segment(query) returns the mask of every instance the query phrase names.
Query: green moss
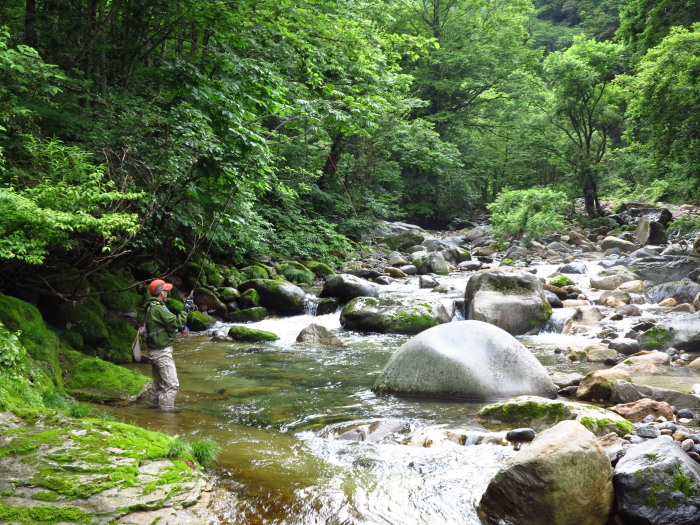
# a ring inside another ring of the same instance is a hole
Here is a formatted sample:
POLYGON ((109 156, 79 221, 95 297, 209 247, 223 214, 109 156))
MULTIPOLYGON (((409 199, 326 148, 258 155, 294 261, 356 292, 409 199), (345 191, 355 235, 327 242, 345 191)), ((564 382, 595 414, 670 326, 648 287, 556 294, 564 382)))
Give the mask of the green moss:
POLYGON ((479 416, 504 422, 531 421, 543 419, 555 421, 559 421, 572 418, 572 411, 563 403, 554 402, 550 403, 539 403, 535 401, 527 401, 523 403, 499 403, 488 405, 479 411, 479 416))
POLYGON ((566 275, 558 275, 550 281, 550 285, 558 287, 563 288, 564 286, 573 285, 574 281, 566 275))
POLYGON ((260 296, 257 290, 253 288, 248 288, 250 289, 245 290, 237 300, 238 305, 242 308, 249 308, 258 307, 260 303, 260 296))
POLYGON ((12 507, 0 504, 0 521, 6 523, 90 523, 91 519, 89 514, 77 507, 71 506, 43 506, 21 507, 12 507))
POLYGON ((256 264, 242 269, 241 273, 246 276, 248 280, 263 279, 269 279, 274 277, 274 273, 272 269, 264 265, 260 264, 256 264))
POLYGON ((322 278, 336 273, 331 267, 323 263, 315 261, 306 261, 302 264, 317 276, 322 278))
POLYGON ((662 347, 670 341, 672 337, 669 329, 657 326, 650 329, 642 334, 641 339, 642 344, 646 347, 653 349, 662 347))
POLYGON ((306 284, 310 285, 313 284, 315 278, 315 274, 300 263, 294 262, 286 262, 288 263, 283 263, 277 266, 277 272, 290 282, 297 284, 306 284))
POLYGON ((232 326, 228 333, 229 336, 238 341, 252 342, 271 341, 279 339, 277 335, 271 332, 251 329, 249 328, 238 326, 232 326))
POLYGON ((111 362, 122 364, 132 362, 132 356, 131 345, 136 335, 136 329, 126 319, 118 318, 107 321, 106 326, 108 329, 108 337, 102 352, 98 356, 111 362))
POLYGON ((191 331, 204 331, 212 327, 216 323, 215 319, 208 315, 204 313, 196 311, 193 311, 188 313, 187 325, 191 331))
POLYGON ((432 316, 432 305, 426 304, 413 306, 409 309, 400 311, 391 317, 390 324, 387 331, 391 333, 408 334, 416 334, 441 323, 432 316))
POLYGON ((75 352, 70 352, 70 363, 68 370, 68 379, 65 385, 70 394, 87 401, 103 401, 119 399, 126 395, 135 395, 142 391, 145 385, 151 379, 138 372, 115 365, 97 358, 87 358, 75 352))
POLYGON ((243 310, 228 313, 226 317, 226 321, 237 323, 257 322, 263 320, 268 314, 267 310, 263 307, 256 307, 252 308, 248 308, 243 310))
POLYGON ((66 329, 70 331, 76 331, 83 339, 85 343, 91 346, 99 346, 107 340, 108 334, 107 329, 102 320, 104 313, 102 305, 95 301, 90 301, 83 304, 79 303, 63 303, 59 308, 59 320, 64 324, 66 329))
POLYGON ((103 273, 91 276, 90 281, 91 286, 96 292, 101 292, 100 301, 108 310, 125 313, 135 311, 139 306, 141 299, 141 295, 137 289, 133 288, 133 283, 132 279, 121 273, 103 273))
POLYGON ((490 280, 487 285, 489 289, 493 290, 505 295, 524 295, 532 292, 531 288, 511 280, 507 281, 490 280))

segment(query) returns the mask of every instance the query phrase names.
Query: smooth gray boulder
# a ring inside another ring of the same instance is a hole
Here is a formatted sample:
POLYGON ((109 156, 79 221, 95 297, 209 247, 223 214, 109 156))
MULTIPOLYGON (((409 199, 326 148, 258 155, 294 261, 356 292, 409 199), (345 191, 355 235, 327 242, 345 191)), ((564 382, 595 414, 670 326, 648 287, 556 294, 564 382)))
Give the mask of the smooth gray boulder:
POLYGON ((336 274, 327 278, 318 297, 336 297, 343 303, 347 302, 357 297, 379 297, 379 290, 378 286, 366 280, 356 276, 348 274, 336 274))
POLYGON ((449 268, 442 253, 443 252, 429 252, 421 254, 421 253, 416 254, 412 260, 412 264, 417 268, 418 274, 425 274, 434 273, 440 275, 447 275, 449 272, 449 268))
POLYGON ((602 290, 614 290, 623 284, 627 282, 639 280, 641 278, 622 265, 617 265, 612 267, 602 270, 597 274, 591 277, 590 282, 591 287, 602 290))
POLYGON ((634 259, 622 262, 629 265, 630 269, 636 273, 640 279, 657 284, 674 281, 678 281, 687 277, 700 266, 700 257, 690 256, 664 255, 660 255, 655 257, 648 257, 641 259, 634 259))
POLYGON ((437 325, 450 322, 451 316, 440 301, 410 300, 398 301, 386 298, 357 297, 346 304, 340 315, 340 323, 345 329, 367 332, 407 334, 413 335, 437 325))
POLYGON ((425 238, 425 233, 423 229, 418 226, 400 222, 391 222, 381 221, 380 225, 374 233, 374 237, 377 242, 387 244, 392 250, 404 250, 411 246, 421 244, 425 238))
POLYGON ((642 348, 660 350, 666 350, 671 347, 681 350, 685 350, 689 352, 700 352, 700 312, 684 314, 669 320, 661 322, 654 327, 642 334, 638 339, 642 348))
POLYGON ((658 222, 653 221, 645 217, 642 217, 639 222, 635 233, 635 237, 638 244, 643 245, 653 245, 657 246, 667 242, 667 235, 665 230, 665 226, 658 222))
POLYGON ((491 481, 480 501, 477 512, 483 523, 494 524, 541 525, 546 524, 569 525, 607 525, 613 502, 612 468, 607 454, 598 443, 595 436, 579 423, 574 421, 564 421, 538 435, 531 444, 508 462, 491 481))
POLYGON ((426 330, 402 345, 392 356, 378 377, 373 388, 374 392, 438 397, 489 400, 528 394, 552 398, 557 396, 557 389, 545 369, 528 349, 507 332, 493 325, 479 321, 470 320, 447 323, 426 330))
POLYGON ((629 448, 616 465, 613 478, 618 512, 627 523, 641 523, 655 525, 697 525, 700 515, 700 465, 690 458, 670 436, 661 436, 629 448))
POLYGON ((535 275, 525 272, 509 272, 497 270, 475 275, 468 281, 465 293, 465 310, 467 319, 487 322, 495 325, 514 335, 524 334, 531 331, 540 329, 544 326, 551 315, 552 309, 544 293, 542 283, 535 275))
POLYGON ((660 284, 647 289, 643 294, 647 302, 657 304, 666 299, 671 298, 675 299, 679 304, 684 303, 692 303, 695 297, 700 291, 700 283, 696 283, 687 278, 678 281, 674 281, 660 284))

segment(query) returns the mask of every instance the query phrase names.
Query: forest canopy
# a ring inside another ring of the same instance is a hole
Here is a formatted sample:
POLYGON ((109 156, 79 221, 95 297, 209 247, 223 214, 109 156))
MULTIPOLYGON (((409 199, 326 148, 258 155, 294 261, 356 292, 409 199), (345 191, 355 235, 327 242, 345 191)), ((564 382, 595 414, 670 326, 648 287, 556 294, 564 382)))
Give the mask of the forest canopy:
POLYGON ((238 265, 270 252, 281 258, 311 258, 329 262, 342 260, 379 220, 399 220, 437 228, 496 203, 503 191, 545 188, 558 207, 580 199, 588 216, 599 216, 603 199, 631 200, 644 195, 669 201, 700 202, 700 58, 700 10, 674 0, 549 0, 388 0, 380 3, 357 0, 243 0, 234 3, 215 0, 6 0, 0 8, 0 148, 0 254, 6 279, 35 267, 58 272, 64 263, 90 273, 127 255, 146 271, 171 267, 212 245, 212 255, 238 265))

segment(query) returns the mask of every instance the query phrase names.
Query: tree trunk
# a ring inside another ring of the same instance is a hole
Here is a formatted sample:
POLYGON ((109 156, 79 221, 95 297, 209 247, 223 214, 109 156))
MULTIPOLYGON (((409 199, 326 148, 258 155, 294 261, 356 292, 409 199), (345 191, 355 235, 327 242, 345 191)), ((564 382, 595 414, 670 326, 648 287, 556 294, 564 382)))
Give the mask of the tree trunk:
POLYGON ((25 41, 26 45, 36 49, 38 44, 36 29, 36 0, 26 0, 25 5, 25 41))

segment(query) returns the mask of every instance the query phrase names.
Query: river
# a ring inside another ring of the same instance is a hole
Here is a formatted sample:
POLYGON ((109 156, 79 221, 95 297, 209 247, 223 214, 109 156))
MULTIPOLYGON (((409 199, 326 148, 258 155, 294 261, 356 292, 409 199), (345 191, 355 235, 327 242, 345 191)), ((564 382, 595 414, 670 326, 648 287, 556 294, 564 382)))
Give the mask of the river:
MULTIPOLYGON (((515 454, 512 447, 501 444, 503 431, 483 428, 474 418, 484 403, 375 395, 370 389, 387 360, 409 337, 399 335, 354 333, 341 328, 338 312, 321 316, 307 315, 269 319, 245 326, 275 332, 281 339, 270 343, 211 342, 211 333, 183 335, 174 348, 180 381, 179 414, 163 414, 149 410, 142 403, 113 410, 120 419, 187 439, 213 438, 223 447, 211 474, 215 484, 210 524, 430 524, 479 524, 475 508, 488 483, 507 458, 515 454), (301 329, 314 322, 329 328, 346 344, 343 348, 295 343, 301 329), (393 432, 360 442, 337 438, 345 432, 384 421, 393 432), (444 438, 449 429, 470 436, 465 447, 444 438)), ((556 309, 550 328, 537 335, 520 337, 549 371, 589 371, 591 365, 571 363, 555 349, 593 338, 593 334, 567 336, 557 333, 556 322, 572 312, 556 309)), ((381 287, 382 296, 440 298, 449 306, 463 297, 469 274, 455 273, 437 279, 450 289, 446 294, 419 288, 417 276, 381 287)), ((667 388, 670 380, 685 389, 699 378, 682 376, 663 379, 667 388)), ((548 277, 556 267, 545 265, 536 268, 539 276, 548 277)), ((145 374, 151 374, 149 365, 133 364, 145 374)), ((571 276, 583 287, 589 276, 571 276)), ((218 323, 213 332, 226 330, 230 325, 218 323)))

